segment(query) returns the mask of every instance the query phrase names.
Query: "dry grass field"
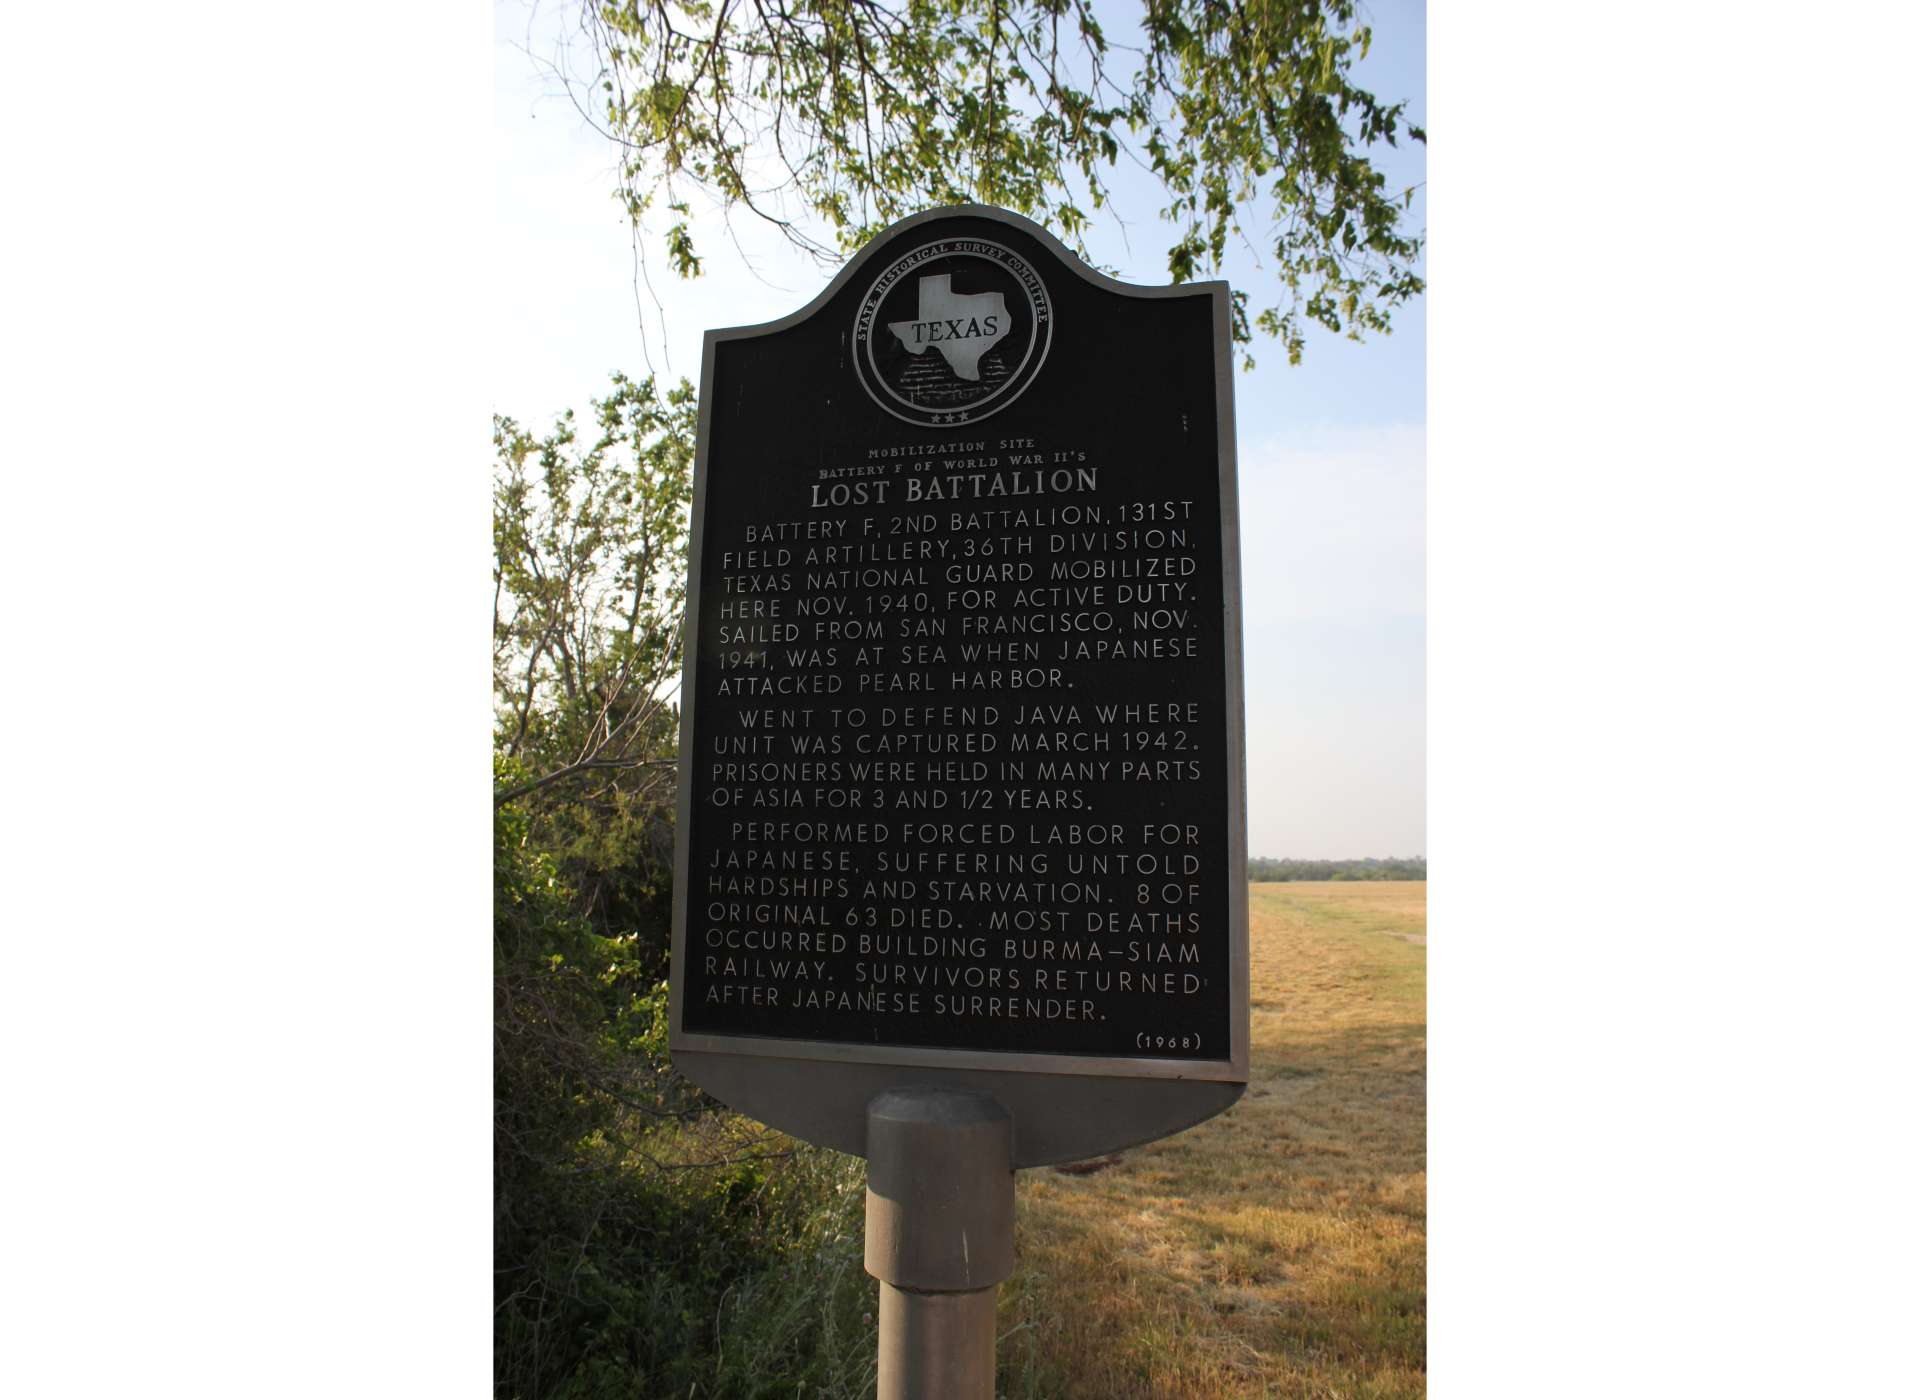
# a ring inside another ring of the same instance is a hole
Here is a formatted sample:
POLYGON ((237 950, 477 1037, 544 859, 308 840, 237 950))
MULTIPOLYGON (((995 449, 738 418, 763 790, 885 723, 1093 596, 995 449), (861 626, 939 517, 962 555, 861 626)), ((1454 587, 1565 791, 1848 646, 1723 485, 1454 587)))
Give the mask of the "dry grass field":
POLYGON ((1001 1378, 1007 1395, 1117 1400, 1127 1397, 1413 1397, 1425 1392, 1425 883, 1266 883, 1251 887, 1251 1080, 1247 1094, 1229 1113, 1176 1137, 1127 1152, 1113 1165, 1083 1175, 1043 1169, 1020 1174, 1017 1232, 1020 1269, 1002 1290, 1001 1378))

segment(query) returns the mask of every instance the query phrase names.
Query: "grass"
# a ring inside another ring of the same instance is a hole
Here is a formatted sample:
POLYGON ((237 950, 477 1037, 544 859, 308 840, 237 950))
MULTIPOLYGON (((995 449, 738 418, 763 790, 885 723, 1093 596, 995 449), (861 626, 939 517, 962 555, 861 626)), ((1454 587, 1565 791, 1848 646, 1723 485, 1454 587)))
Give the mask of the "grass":
MULTIPOLYGON (((1330 882, 1256 885, 1251 895, 1253 1065, 1248 1093, 1227 1115, 1077 1176, 1040 1168, 1018 1175, 1017 1272, 1000 1290, 999 1387, 1006 1400, 1206 1400, 1265 1395, 1353 1400, 1424 1395, 1425 1386, 1425 884, 1330 882)), ((628 1396, 854 1400, 874 1393, 875 1286, 861 1266, 864 1162, 802 1145, 724 1112, 625 1135, 630 1152, 601 1211, 588 1264, 562 1250, 566 1363, 557 1384, 496 1391, 581 1400, 628 1396)))
POLYGON ((1321 1397, 1344 1400, 1421 1396, 1425 1386, 1425 883, 1328 882, 1254 885, 1251 894, 1251 1072, 1248 1093, 1230 1112, 1181 1135, 1125 1153, 1117 1164, 1084 1176, 1041 1170, 1020 1175, 1017 1234, 1020 1268, 1002 1291, 1001 1384, 1008 1397, 1321 1397))

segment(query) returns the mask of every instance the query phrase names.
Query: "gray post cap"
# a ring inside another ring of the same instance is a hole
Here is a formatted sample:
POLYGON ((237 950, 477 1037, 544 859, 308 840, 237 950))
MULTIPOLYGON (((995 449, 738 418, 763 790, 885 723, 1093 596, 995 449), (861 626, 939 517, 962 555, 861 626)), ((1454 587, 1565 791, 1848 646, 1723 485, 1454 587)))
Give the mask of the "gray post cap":
POLYGON ((936 1090, 898 1089, 879 1094, 869 1103, 868 1118, 865 1270, 895 1287, 925 1292, 964 1292, 995 1286, 1012 1273, 1014 1200, 1011 1117, 995 1100, 982 1095, 936 1090))

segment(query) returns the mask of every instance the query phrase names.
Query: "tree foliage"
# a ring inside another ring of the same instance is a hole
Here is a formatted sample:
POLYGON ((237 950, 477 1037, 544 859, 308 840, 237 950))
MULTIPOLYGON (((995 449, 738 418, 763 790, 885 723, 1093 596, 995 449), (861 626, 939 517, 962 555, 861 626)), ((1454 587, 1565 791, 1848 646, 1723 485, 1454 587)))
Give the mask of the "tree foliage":
POLYGON ((665 685, 676 663, 684 586, 684 537, 692 438, 690 390, 659 398, 653 384, 615 376, 611 393, 593 405, 596 436, 583 450, 571 412, 540 437, 505 416, 494 419, 494 689, 495 709, 494 996, 496 1372, 500 1394, 547 1394, 593 1350, 585 1337, 621 1284, 603 1275, 599 1240, 657 1230, 670 1215, 637 1181, 629 1163, 632 1141, 652 1121, 692 1112, 686 1091, 668 1072, 661 1029, 669 883, 671 764, 678 729, 665 685))
POLYGON ((611 393, 593 404, 595 436, 584 449, 571 411, 541 437, 507 417, 495 417, 495 566, 494 653, 496 806, 517 805, 528 813, 531 841, 555 856, 585 918, 597 932, 639 938, 648 975, 664 975, 674 765, 678 740, 677 703, 695 408, 693 390, 683 382, 662 396, 653 382, 614 375, 611 393))
POLYGON ((817 1149, 804 1148, 721 1111, 670 1070, 665 1051, 665 986, 639 975, 632 937, 595 934, 559 861, 539 846, 529 805, 515 800, 495 813, 495 1393, 507 1400, 584 1400, 642 1395, 763 1394, 771 1377, 824 1397, 871 1394, 873 1289, 859 1267, 857 1164, 817 1149))
POLYGON ((590 442, 570 413, 541 435, 504 416, 495 418, 494 887, 495 1391, 508 1398, 764 1393, 768 1376, 824 1396, 871 1393, 871 1284, 859 1267, 857 1168, 834 1154, 800 1146, 725 1112, 672 1070, 666 1051, 666 994, 678 677, 694 420, 692 391, 614 376, 611 392, 593 405, 590 442))
POLYGON ((1113 39, 1091 0, 581 0, 580 19, 598 60, 594 107, 621 148, 622 195, 635 224, 664 207, 672 219, 663 236, 671 265, 684 276, 700 270, 687 203, 693 193, 759 215, 820 256, 845 255, 895 219, 932 206, 974 201, 1011 208, 1048 225, 1084 254, 1089 222, 1109 207, 1111 176, 1122 160, 1142 165, 1165 191, 1164 216, 1178 232, 1166 260, 1175 282, 1217 272, 1231 244, 1243 241, 1271 263, 1280 292, 1251 315, 1237 296, 1235 335, 1245 342, 1257 326, 1299 359, 1310 322, 1356 338, 1390 329, 1392 311, 1425 287, 1416 269, 1424 235, 1407 222, 1414 191, 1391 189, 1368 153, 1403 136, 1425 141, 1402 102, 1385 102, 1353 81, 1373 37, 1354 0, 1144 0, 1136 27, 1113 39), (806 231, 813 219, 832 231, 831 246, 806 231))
POLYGON ((1428 867, 1424 856, 1410 858, 1369 858, 1348 860, 1251 858, 1248 863, 1248 879, 1255 882, 1323 881, 1365 881, 1426 880, 1428 867))

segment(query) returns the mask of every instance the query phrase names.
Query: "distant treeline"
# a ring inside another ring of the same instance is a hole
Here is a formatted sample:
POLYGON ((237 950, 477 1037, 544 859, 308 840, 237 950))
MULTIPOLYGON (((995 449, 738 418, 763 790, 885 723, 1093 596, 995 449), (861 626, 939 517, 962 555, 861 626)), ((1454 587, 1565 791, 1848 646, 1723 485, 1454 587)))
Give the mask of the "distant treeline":
POLYGON ((1248 865, 1248 879, 1253 882, 1315 881, 1344 880, 1350 881, 1424 880, 1428 877, 1424 856, 1409 858, 1371 858, 1347 860, 1317 860, 1250 858, 1248 865))

